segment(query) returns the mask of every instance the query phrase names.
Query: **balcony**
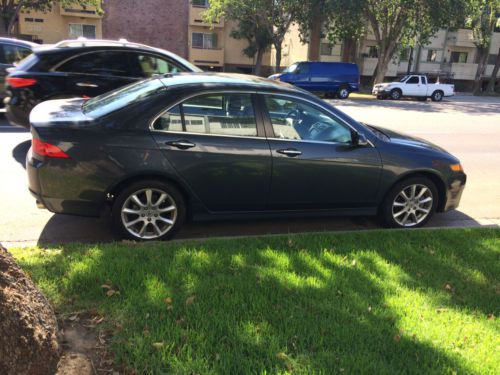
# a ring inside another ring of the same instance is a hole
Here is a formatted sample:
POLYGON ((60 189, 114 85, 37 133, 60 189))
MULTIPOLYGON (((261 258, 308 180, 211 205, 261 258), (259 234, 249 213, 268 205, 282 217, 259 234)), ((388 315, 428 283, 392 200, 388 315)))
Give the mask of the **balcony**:
POLYGON ((474 43, 475 41, 472 30, 466 29, 460 29, 455 32, 450 32, 448 35, 448 45, 451 46, 474 48, 476 47, 474 43))
POLYGON ((97 11, 96 7, 92 6, 87 6, 85 7, 75 4, 64 5, 60 5, 60 12, 61 16, 81 17, 90 18, 103 18, 97 11))
POLYGON ((189 56, 189 60, 196 65, 221 66, 224 64, 224 49, 221 48, 213 49, 198 48, 190 47, 189 56))
POLYGON ((479 64, 465 63, 452 63, 451 68, 451 72, 453 75, 454 79, 463 80, 474 80, 478 65, 479 64))
POLYGON ((189 16, 189 25, 194 26, 210 27, 212 26, 216 28, 223 28, 224 26, 224 21, 222 18, 219 23, 216 23, 212 25, 203 21, 203 17, 202 13, 208 8, 202 6, 190 5, 189 16))

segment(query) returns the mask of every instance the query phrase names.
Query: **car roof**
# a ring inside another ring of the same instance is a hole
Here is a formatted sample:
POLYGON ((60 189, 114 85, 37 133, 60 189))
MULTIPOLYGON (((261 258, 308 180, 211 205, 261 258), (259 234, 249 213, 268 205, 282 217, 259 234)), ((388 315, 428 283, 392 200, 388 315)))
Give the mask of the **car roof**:
POLYGON ((30 41, 22 40, 14 38, 6 38, 0 37, 0 43, 2 44, 6 43, 8 44, 12 44, 21 46, 33 48, 35 47, 39 47, 40 45, 36 43, 30 41))
POLYGON ((167 74, 160 78, 162 82, 167 88, 179 86, 184 86, 191 85, 200 87, 203 85, 210 85, 210 88, 219 88, 256 89, 261 89, 287 91, 297 93, 306 93, 305 91, 290 84, 256 76, 232 73, 212 73, 205 72, 201 73, 185 73, 167 74))

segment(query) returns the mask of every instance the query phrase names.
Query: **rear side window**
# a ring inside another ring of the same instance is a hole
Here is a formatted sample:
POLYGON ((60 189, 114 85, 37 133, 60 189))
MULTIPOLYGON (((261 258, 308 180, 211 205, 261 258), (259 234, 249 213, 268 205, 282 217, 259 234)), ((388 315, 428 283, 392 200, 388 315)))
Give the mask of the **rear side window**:
POLYGON ((168 111, 158 118, 154 124, 154 129, 168 131, 179 131, 179 125, 178 120, 181 113, 183 118, 182 130, 191 133, 237 136, 257 136, 257 126, 253 107, 252 103, 251 94, 209 94, 199 96, 186 100, 179 106, 168 111))
POLYGON ((139 72, 132 72, 133 68, 129 65, 129 55, 130 53, 118 51, 101 51, 78 55, 68 61, 65 62, 55 70, 62 72, 105 75, 129 77, 130 76, 137 76, 139 72))
POLYGON ((32 53, 31 49, 23 47, 8 44, 4 44, 1 46, 3 51, 1 63, 6 64, 12 65, 19 62, 28 56, 32 53))
POLYGON ((133 59, 137 62, 140 67, 140 76, 148 78, 154 75, 161 75, 169 73, 183 72, 187 69, 177 64, 171 62, 154 55, 146 54, 134 54, 133 59))
POLYGON ((166 87, 158 79, 151 79, 134 83, 117 90, 97 96, 89 100, 83 105, 82 109, 84 113, 92 117, 99 117, 110 113, 120 109, 154 95, 166 87))

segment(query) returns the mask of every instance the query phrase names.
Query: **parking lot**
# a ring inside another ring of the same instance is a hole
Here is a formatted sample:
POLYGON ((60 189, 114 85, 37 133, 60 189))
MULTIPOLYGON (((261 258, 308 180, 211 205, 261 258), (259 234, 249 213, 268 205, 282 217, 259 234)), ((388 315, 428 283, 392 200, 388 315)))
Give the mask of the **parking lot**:
MULTIPOLYGON (((500 98, 480 98, 468 96, 458 96, 440 103, 408 101, 381 101, 365 99, 355 99, 344 101, 332 100, 336 106, 358 120, 424 138, 443 147, 459 158, 468 176, 468 181, 460 207, 457 211, 436 215, 428 225, 437 227, 457 226, 500 225, 500 98)), ((34 200, 27 190, 26 176, 23 165, 26 153, 30 145, 30 134, 22 129, 10 127, 3 116, 0 120, 0 201, 2 212, 0 219, 0 242, 6 246, 14 246, 75 241, 94 242, 111 240, 107 218, 94 219, 51 214, 47 211, 37 209, 34 200)), ((177 238, 197 238, 202 237, 332 230, 353 230, 378 228, 377 222, 371 218, 320 218, 316 219, 292 219, 195 223, 188 224, 179 234, 177 238)))

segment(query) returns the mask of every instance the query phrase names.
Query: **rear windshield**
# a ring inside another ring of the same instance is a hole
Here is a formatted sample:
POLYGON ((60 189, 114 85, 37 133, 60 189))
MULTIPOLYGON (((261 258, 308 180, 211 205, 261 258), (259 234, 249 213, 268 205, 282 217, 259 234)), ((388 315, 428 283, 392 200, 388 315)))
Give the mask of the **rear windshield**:
POLYGON ((125 107, 155 94, 165 87, 158 78, 151 79, 140 81, 110 92, 97 96, 85 102, 82 107, 83 112, 93 117, 99 117, 110 113, 125 107))
POLYGON ((16 69, 16 70, 23 71, 27 71, 39 61, 39 59, 37 55, 33 53, 32 53, 17 63, 14 64, 16 69))

